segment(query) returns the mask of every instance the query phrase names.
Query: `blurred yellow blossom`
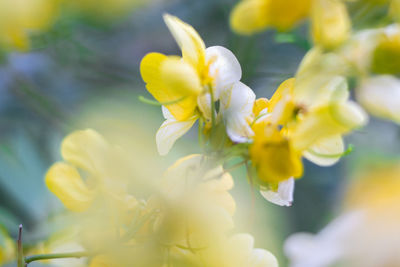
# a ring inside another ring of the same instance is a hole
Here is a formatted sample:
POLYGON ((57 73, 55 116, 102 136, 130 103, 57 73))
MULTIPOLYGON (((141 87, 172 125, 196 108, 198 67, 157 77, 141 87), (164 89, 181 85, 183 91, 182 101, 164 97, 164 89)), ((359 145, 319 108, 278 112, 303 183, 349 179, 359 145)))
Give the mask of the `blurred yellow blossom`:
POLYGON ((216 166, 206 157, 202 155, 189 155, 179 160, 166 171, 160 189, 161 215, 156 225, 161 234, 161 241, 166 244, 175 244, 187 247, 199 248, 207 246, 211 244, 220 236, 225 234, 234 227, 232 217, 236 207, 235 202, 228 191, 233 187, 233 180, 230 174, 225 172, 221 166, 216 166))
POLYGON ((351 23, 350 18, 347 12, 345 4, 340 0, 314 0, 313 5, 311 10, 312 32, 313 41, 316 45, 320 45, 326 48, 334 48, 340 45, 346 41, 350 37, 351 23))
POLYGON ((69 210, 81 212, 87 210, 92 204, 98 196, 107 196, 123 202, 126 195, 124 186, 129 176, 126 172, 122 167, 125 162, 122 150, 109 144, 102 136, 93 130, 89 130, 77 131, 71 134, 64 139, 61 147, 61 153, 65 162, 59 162, 54 164, 48 171, 45 178, 47 187, 59 198, 69 210))
POLYGON ((230 20, 232 28, 239 33, 246 34, 252 34, 252 33, 264 30, 268 26, 277 28, 280 30, 287 30, 293 27, 308 16, 312 5, 312 0, 285 0, 281 1, 265 0, 241 0, 232 11, 230 20))
POLYGON ((238 267, 244 266, 253 267, 278 267, 277 259, 269 251, 262 249, 254 248, 254 238, 248 234, 236 234, 229 237, 226 237, 212 244, 208 247, 199 251, 196 256, 189 252, 179 251, 180 252, 174 251, 176 253, 185 253, 189 259, 185 266, 189 266, 198 267, 202 266, 217 267, 221 266, 238 267))
POLYGON ((58 12, 59 0, 0 0, 0 46, 3 46, 7 48, 15 48, 24 51, 29 49, 30 45, 30 41, 29 37, 30 33, 43 31, 50 27, 55 19, 58 12))
POLYGON ((242 0, 236 5, 231 14, 230 22, 232 29, 241 34, 252 34, 263 30, 269 27, 274 27, 281 31, 287 31, 298 25, 305 18, 310 17, 312 26, 312 34, 315 44, 323 46, 327 48, 333 48, 341 44, 346 41, 350 34, 351 23, 346 6, 341 0, 283 0, 279 1, 269 0, 242 0))

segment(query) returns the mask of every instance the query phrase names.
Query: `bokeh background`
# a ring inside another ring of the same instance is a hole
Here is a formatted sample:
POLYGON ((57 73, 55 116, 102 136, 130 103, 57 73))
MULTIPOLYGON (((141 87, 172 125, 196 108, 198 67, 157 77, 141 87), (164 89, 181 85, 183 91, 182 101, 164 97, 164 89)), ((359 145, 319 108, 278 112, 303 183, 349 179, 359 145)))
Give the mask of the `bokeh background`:
MULTIPOLYGON (((45 188, 44 175, 50 165, 60 159, 59 150, 61 139, 75 129, 94 128, 107 137, 115 137, 139 159, 152 158, 152 166, 157 166, 151 175, 158 175, 179 157, 200 151, 197 142, 197 131, 193 130, 179 140, 168 157, 157 156, 155 141, 155 132, 163 120, 160 107, 149 105, 138 100, 139 96, 150 97, 140 77, 139 68, 140 61, 146 53, 156 51, 166 54, 179 54, 178 48, 162 20, 162 13, 170 13, 191 24, 203 38, 207 46, 222 45, 233 51, 241 64, 243 72, 243 81, 253 89, 258 97, 270 97, 280 83, 294 74, 300 61, 310 46, 307 25, 302 26, 294 31, 297 41, 292 43, 287 35, 270 30, 250 37, 236 35, 229 27, 229 14, 236 0, 148 0, 120 10, 105 5, 97 10, 91 9, 66 12, 62 10, 49 30, 33 37, 30 52, 3 51, 0 57, 0 223, 15 239, 20 222, 24 225, 24 238, 27 243, 45 240, 52 231, 53 219, 63 212, 62 204, 45 188)), ((234 171, 235 186, 233 193, 238 206, 236 231, 250 232, 254 235, 257 247, 268 249, 277 256, 282 267, 287 264, 282 248, 284 240, 291 234, 299 231, 316 232, 339 213, 344 188, 355 172, 382 159, 391 160, 400 157, 400 128, 391 123, 371 118, 370 125, 348 137, 346 141, 353 146, 353 151, 333 167, 323 168, 305 162, 305 176, 296 183, 294 206, 288 208, 276 206, 264 200, 257 192, 253 192, 246 179, 245 170, 239 169, 234 171), (252 194, 256 201, 252 203, 252 194)))

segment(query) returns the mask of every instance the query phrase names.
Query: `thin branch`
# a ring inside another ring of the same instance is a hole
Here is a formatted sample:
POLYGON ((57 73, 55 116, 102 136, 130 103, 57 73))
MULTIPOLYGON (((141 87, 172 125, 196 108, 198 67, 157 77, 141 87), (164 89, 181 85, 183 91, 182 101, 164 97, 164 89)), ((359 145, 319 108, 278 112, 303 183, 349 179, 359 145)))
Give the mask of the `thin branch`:
POLYGON ((61 253, 47 254, 41 254, 29 256, 25 257, 25 263, 28 264, 34 261, 45 260, 52 259, 71 258, 76 258, 87 257, 92 255, 94 254, 84 251, 80 252, 61 253))
POLYGON ((23 227, 21 223, 19 226, 19 230, 17 242, 17 266, 20 267, 24 267, 23 246, 22 248, 22 229, 23 227))

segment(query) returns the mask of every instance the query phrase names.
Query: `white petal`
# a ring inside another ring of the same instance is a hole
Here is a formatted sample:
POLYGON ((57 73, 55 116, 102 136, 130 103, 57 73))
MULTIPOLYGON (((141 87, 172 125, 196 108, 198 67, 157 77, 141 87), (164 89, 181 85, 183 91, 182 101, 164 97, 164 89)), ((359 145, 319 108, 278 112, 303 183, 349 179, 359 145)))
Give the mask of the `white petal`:
POLYGON ((294 178, 290 178, 286 180, 279 183, 277 192, 275 192, 271 190, 264 191, 260 191, 261 195, 267 200, 277 205, 284 206, 291 206, 293 202, 293 196, 295 183, 294 178))
POLYGON ((231 140, 238 143, 249 141, 249 138, 254 134, 247 120, 251 116, 254 103, 255 99, 255 95, 253 91, 247 86, 241 82, 237 82, 229 89, 222 92, 220 99, 222 116, 227 128, 227 133, 231 140))
MULTIPOLYGON (((172 147, 176 140, 182 136, 192 127, 196 120, 197 120, 198 116, 194 116, 185 121, 178 121, 173 118, 169 118, 163 123, 157 132, 156 136, 156 140, 158 151, 160 155, 166 155, 172 147)), ((163 115, 167 115, 168 118, 168 113, 163 115)))
POLYGON ((376 116, 384 118, 390 119, 400 124, 400 80, 392 76, 388 75, 381 75, 364 80, 361 85, 356 91, 356 96, 359 102, 371 113, 376 116))
POLYGON ((162 113, 164 118, 167 119, 175 119, 174 117, 168 109, 164 106, 162 106, 162 113))
POLYGON ((247 266, 256 267, 278 267, 279 265, 277 260, 275 256, 270 252, 266 250, 257 248, 253 250, 249 262, 247 266))
POLYGON ((323 267, 330 266, 345 256, 354 245, 350 240, 352 239, 352 233, 357 232, 357 228, 363 225, 364 215, 362 212, 350 212, 352 213, 347 213, 337 218, 316 235, 305 233, 298 233, 291 236, 285 241, 284 250, 291 262, 290 267, 323 267))
POLYGON ((331 137, 322 139, 318 141, 313 145, 306 151, 304 152, 303 156, 312 162, 320 166, 330 166, 336 163, 340 159, 344 152, 344 145, 342 137, 340 135, 336 135, 331 137))
POLYGON ((211 63, 209 67, 209 75, 214 78, 215 98, 217 101, 222 90, 231 87, 231 85, 241 80, 242 73, 240 64, 234 55, 231 51, 223 47, 219 46, 213 46, 206 49, 206 62, 211 63))

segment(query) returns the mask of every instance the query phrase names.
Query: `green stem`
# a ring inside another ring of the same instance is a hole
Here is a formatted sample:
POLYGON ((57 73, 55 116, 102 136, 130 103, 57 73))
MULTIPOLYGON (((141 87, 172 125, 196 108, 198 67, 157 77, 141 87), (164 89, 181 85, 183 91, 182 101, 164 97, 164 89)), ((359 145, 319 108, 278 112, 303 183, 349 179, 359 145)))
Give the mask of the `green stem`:
POLYGON ((34 261, 45 260, 52 259, 71 258, 78 258, 91 256, 93 254, 83 251, 81 252, 77 252, 63 253, 45 254, 41 254, 29 256, 25 257, 25 263, 28 264, 34 261))
POLYGON ((22 224, 20 224, 19 227, 19 231, 17 243, 17 266, 20 267, 24 267, 23 246, 22 248, 22 224))
POLYGON ((215 114, 214 110, 215 112, 215 103, 214 98, 213 91, 211 86, 208 86, 211 100, 211 115, 212 125, 212 129, 216 128, 215 127, 216 121, 215 114))
POLYGON ((170 105, 175 104, 185 99, 186 98, 185 96, 178 99, 166 102, 159 102, 154 100, 148 99, 145 97, 140 95, 139 97, 138 95, 138 100, 143 103, 156 106, 166 106, 170 105))

